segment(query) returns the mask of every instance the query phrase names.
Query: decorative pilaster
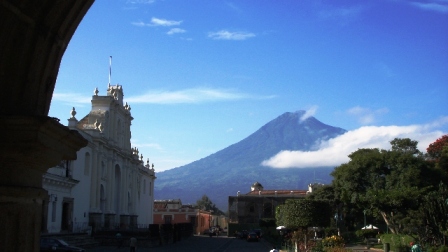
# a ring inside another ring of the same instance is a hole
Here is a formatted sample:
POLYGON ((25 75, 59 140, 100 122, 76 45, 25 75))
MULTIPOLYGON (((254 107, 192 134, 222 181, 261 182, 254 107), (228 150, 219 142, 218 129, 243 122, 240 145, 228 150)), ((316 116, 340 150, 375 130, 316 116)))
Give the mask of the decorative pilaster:
POLYGON ((138 215, 130 215, 130 227, 133 228, 137 228, 138 226, 138 221, 137 223, 138 217, 138 215))
POLYGON ((93 234, 102 227, 101 219, 102 215, 101 213, 94 213, 90 212, 89 215, 89 226, 93 227, 92 228, 92 232, 93 234))
POLYGON ((114 228, 115 224, 115 214, 105 214, 104 217, 104 227, 110 229, 114 228))
POLYGON ((130 224, 130 215, 120 215, 120 228, 128 228, 130 224))

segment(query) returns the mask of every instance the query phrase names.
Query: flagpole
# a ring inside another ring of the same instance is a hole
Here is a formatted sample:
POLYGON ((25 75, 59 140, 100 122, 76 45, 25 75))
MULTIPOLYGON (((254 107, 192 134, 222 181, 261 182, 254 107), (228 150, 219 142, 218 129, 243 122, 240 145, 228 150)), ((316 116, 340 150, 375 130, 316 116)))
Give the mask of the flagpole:
POLYGON ((112 60, 112 56, 110 56, 109 67, 109 81, 108 85, 110 88, 111 78, 111 68, 112 60))

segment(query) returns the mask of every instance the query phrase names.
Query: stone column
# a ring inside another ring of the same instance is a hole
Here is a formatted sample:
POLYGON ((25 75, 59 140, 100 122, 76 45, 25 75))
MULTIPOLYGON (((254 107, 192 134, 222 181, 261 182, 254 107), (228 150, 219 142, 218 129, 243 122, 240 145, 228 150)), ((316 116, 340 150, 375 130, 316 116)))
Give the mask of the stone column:
POLYGON ((115 196, 116 198, 115 189, 115 182, 116 184, 115 177, 115 167, 114 167, 112 162, 111 157, 107 156, 107 169, 109 170, 108 175, 109 179, 107 183, 108 190, 107 191, 108 199, 109 197, 108 204, 108 212, 114 212, 115 210, 115 196))
POLYGON ((120 215, 120 228, 128 229, 128 228, 130 224, 130 215, 122 214, 124 215, 120 215))
POLYGON ((104 217, 104 227, 108 229, 113 229, 115 226, 115 214, 105 214, 104 217))
POLYGON ((138 216, 136 215, 130 215, 130 224, 129 224, 131 228, 137 228, 138 226, 138 216))
POLYGON ((99 230, 101 230, 102 226, 101 220, 102 214, 100 213, 91 213, 93 212, 89 213, 89 226, 93 227, 92 228, 92 234, 93 234, 99 230))
POLYGON ((91 170, 90 177, 91 175, 90 188, 90 205, 89 207, 90 211, 95 211, 95 212, 99 211, 97 195, 97 191, 99 190, 99 184, 101 180, 99 176, 98 177, 98 172, 101 168, 98 164, 97 160, 98 152, 97 152, 95 147, 92 147, 92 153, 91 158, 92 156, 91 165, 91 170))
POLYGON ((52 118, 44 116, 0 116, 0 163, 0 226, 4 228, 0 237, 0 248, 4 251, 39 251, 39 244, 42 220, 43 201, 48 198, 46 190, 42 189, 42 175, 51 167, 56 165, 62 160, 71 160, 76 159, 76 152, 81 148, 87 145, 87 141, 77 132, 69 129, 52 118))

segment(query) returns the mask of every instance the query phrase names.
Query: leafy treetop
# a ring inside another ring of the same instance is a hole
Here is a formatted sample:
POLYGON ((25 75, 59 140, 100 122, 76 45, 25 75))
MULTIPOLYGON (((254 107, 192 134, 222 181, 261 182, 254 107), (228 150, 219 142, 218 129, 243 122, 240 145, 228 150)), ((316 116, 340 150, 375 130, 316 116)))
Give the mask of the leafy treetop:
POLYGON ((448 135, 445 135, 440 138, 438 138, 435 142, 431 143, 427 149, 427 152, 430 157, 434 159, 438 159, 441 157, 444 147, 448 146, 448 135))
POLYGON ((208 196, 204 194, 201 198, 202 199, 197 200, 195 206, 200 209, 209 211, 212 210, 214 214, 219 215, 224 215, 224 212, 217 208, 215 204, 210 200, 208 196))

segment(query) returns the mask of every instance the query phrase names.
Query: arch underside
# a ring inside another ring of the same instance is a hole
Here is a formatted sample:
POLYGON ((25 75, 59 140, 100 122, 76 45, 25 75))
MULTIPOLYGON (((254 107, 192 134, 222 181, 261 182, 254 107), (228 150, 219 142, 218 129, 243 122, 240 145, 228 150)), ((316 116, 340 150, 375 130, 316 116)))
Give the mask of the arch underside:
POLYGON ((92 4, 95 0, 65 0, 61 1, 47 0, 1 0, 0 5, 0 84, 2 88, 0 95, 1 100, 0 115, 25 115, 46 116, 48 113, 61 60, 69 42, 77 27, 92 4))

